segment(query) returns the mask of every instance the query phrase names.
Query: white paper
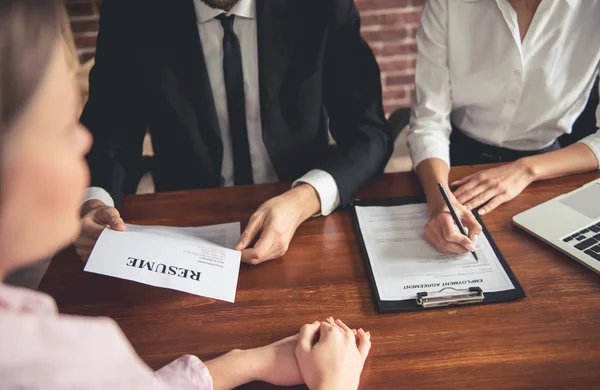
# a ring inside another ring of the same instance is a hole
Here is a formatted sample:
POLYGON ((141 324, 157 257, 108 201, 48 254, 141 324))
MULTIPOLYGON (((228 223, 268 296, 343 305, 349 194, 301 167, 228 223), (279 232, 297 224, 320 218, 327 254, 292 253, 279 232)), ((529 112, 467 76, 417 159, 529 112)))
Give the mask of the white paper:
POLYGON ((220 225, 202 227, 182 228, 159 226, 147 226, 127 225, 127 230, 120 233, 106 228, 98 240, 85 268, 86 271, 138 282, 154 286, 172 289, 219 300, 234 302, 241 259, 241 252, 232 249, 240 237, 240 223, 231 223, 220 225))
POLYGON ((477 243, 478 263, 470 253, 463 255, 451 255, 441 254, 423 240, 424 227, 428 220, 427 206, 423 204, 385 207, 356 207, 357 216, 376 283, 380 299, 386 301, 414 299, 419 292, 436 292, 447 287, 458 289, 465 289, 471 287, 480 287, 484 292, 496 292, 514 289, 513 285, 492 248, 488 239, 482 233, 477 243))

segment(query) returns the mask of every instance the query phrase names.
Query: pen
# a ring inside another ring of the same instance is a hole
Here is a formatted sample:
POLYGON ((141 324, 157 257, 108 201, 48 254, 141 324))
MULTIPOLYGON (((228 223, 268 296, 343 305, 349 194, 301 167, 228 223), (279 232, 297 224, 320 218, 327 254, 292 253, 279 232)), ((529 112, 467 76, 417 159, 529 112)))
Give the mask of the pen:
MULTIPOLYGON (((456 212, 443 186, 438 182, 438 187, 447 206, 451 214, 454 221, 459 229, 460 233, 468 237, 466 230, 456 212)), ((473 250, 471 253, 477 262, 478 260, 477 254, 473 250)))

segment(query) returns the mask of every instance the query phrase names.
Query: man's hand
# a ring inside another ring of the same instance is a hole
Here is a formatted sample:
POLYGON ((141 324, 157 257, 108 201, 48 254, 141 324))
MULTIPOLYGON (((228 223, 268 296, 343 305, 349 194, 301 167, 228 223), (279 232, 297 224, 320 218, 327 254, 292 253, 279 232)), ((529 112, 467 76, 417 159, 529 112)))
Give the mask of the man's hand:
POLYGON ((281 257, 286 253, 290 242, 298 226, 307 219, 316 214, 320 209, 320 199, 315 189, 307 184, 303 184, 287 192, 264 203, 251 217, 248 224, 235 248, 242 251, 242 261, 255 265, 263 262, 281 257), (260 237, 253 247, 249 246, 260 232, 260 237))
POLYGON ((92 251, 97 240, 104 229, 109 228, 118 231, 124 231, 126 227, 123 220, 121 219, 119 211, 115 208, 107 206, 101 201, 93 199, 88 201, 82 205, 81 211, 82 221, 82 229, 79 236, 75 242, 76 251, 83 261, 87 261, 92 251))
POLYGON ((483 215, 493 210, 502 204, 513 199, 534 181, 535 177, 529 166, 522 159, 499 167, 481 171, 452 183, 452 187, 460 187, 453 193, 459 203, 464 204, 470 211, 485 204, 479 211, 479 214, 483 215))

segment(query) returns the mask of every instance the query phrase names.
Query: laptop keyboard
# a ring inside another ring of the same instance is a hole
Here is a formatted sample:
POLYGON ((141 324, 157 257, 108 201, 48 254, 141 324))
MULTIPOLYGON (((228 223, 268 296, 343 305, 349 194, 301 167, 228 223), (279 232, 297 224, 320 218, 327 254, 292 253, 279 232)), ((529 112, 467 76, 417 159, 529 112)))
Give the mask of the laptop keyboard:
POLYGON ((600 261, 600 221, 588 226, 587 226, 576 232, 563 238, 562 241, 574 247, 580 251, 599 261, 600 261))

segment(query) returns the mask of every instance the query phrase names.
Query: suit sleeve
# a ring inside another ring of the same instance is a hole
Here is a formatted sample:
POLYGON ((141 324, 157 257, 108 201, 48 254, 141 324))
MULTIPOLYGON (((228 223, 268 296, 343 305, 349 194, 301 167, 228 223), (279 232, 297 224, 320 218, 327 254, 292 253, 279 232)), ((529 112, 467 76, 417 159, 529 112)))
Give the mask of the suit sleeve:
POLYGON ((117 203, 122 196, 125 176, 129 166, 139 160, 142 153, 143 140, 147 126, 143 86, 140 67, 141 63, 137 61, 142 39, 139 33, 141 27, 137 25, 143 15, 135 14, 136 2, 132 0, 104 0, 102 5, 95 63, 90 74, 90 84, 89 99, 84 109, 81 119, 82 124, 88 128, 94 137, 94 142, 87 159, 91 173, 91 186, 106 189, 117 203))
POLYGON ((330 123, 329 127, 337 146, 319 168, 324 170, 333 176, 338 186, 342 205, 348 204, 359 189, 376 176, 381 174, 392 153, 393 142, 388 131, 382 100, 382 92, 379 67, 372 51, 360 34, 360 17, 353 0, 334 0, 332 4, 333 23, 328 35, 325 63, 324 92, 326 108, 330 123))

